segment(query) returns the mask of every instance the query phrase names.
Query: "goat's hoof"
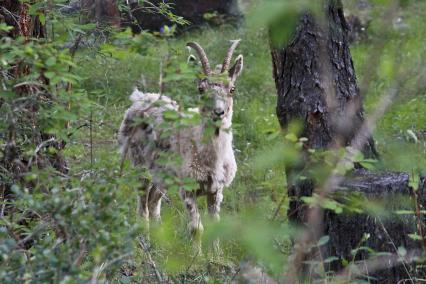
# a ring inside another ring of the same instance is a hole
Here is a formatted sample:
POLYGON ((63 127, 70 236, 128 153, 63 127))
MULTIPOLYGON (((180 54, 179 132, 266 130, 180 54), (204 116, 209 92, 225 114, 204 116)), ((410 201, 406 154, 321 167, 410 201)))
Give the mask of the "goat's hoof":
POLYGON ((197 225, 199 226, 192 226, 192 224, 191 223, 189 228, 192 238, 193 252, 194 256, 202 256, 202 236, 204 229, 202 225, 200 224, 197 225))
POLYGON ((203 256, 203 254, 201 242, 197 241, 195 241, 192 245, 192 253, 194 258, 201 257, 203 256))
POLYGON ((219 239, 215 239, 212 244, 214 256, 216 257, 220 257, 223 256, 223 252, 221 248, 219 239))
POLYGON ((202 224, 200 223, 195 224, 191 223, 189 225, 189 229, 191 234, 194 238, 199 237, 203 234, 204 230, 204 228, 202 224))

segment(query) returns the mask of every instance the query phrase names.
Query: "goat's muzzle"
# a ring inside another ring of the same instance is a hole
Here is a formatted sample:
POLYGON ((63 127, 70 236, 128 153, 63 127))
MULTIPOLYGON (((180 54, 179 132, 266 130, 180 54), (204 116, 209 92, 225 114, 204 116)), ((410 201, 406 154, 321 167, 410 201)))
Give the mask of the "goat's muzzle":
POLYGON ((225 114, 225 111, 221 108, 215 108, 212 113, 213 119, 215 121, 219 120, 223 118, 225 114))

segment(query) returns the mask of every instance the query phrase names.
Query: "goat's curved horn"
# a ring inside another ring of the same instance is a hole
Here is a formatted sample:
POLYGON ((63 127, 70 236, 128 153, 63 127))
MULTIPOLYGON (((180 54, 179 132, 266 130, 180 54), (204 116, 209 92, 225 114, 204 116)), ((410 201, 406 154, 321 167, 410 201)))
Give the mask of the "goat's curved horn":
POLYGON ((204 73, 207 75, 210 75, 211 73, 210 65, 206 54, 204 50, 198 43, 194 42, 189 42, 185 45, 189 47, 194 48, 198 55, 202 65, 204 73))
POLYGON ((229 48, 227 52, 226 56, 222 65, 221 73, 222 73, 228 70, 232 57, 233 54, 235 49, 236 49, 240 42, 240 39, 231 41, 232 43, 232 44, 229 48))

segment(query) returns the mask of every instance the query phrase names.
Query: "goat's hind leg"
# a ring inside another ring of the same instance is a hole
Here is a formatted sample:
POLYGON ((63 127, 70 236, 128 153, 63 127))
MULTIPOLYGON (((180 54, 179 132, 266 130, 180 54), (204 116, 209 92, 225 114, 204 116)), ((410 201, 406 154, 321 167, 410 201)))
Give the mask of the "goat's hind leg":
POLYGON ((149 208, 148 203, 149 205, 149 200, 148 200, 150 188, 151 186, 147 187, 143 187, 139 190, 143 192, 139 192, 138 194, 137 199, 137 211, 138 215, 142 217, 147 221, 149 221, 149 208))
POLYGON ((161 222, 161 204, 163 193, 161 189, 156 186, 152 186, 149 193, 148 200, 148 208, 150 216, 151 219, 157 222, 161 222))
POLYGON ((154 187, 152 183, 147 179, 143 178, 141 181, 141 186, 138 193, 137 200, 137 214, 143 218, 145 222, 144 227, 146 232, 150 231, 149 230, 150 208, 150 202, 149 198, 150 194, 154 189, 154 187))
POLYGON ((214 192, 207 192, 207 205, 209 214, 211 218, 215 221, 219 221, 220 219, 220 214, 219 216, 222 201, 223 199, 223 192, 222 194, 223 189, 219 188, 214 192))

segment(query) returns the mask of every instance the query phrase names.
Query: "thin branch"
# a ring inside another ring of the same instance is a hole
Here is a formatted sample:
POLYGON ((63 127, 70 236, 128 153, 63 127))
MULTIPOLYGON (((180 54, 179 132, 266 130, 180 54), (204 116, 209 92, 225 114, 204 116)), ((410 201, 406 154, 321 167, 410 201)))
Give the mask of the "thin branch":
POLYGON ((93 284, 97 284, 98 282, 97 280, 102 272, 108 267, 119 261, 132 255, 132 253, 127 253, 117 257, 110 261, 105 263, 105 262, 103 263, 99 266, 94 269, 90 283, 93 284))
POLYGON ((139 244, 142 249, 146 255, 148 260, 148 262, 154 271, 157 279, 158 283, 163 283, 163 279, 160 272, 157 268, 156 264, 152 258, 148 247, 143 237, 140 237, 139 240, 139 244))
MULTIPOLYGON (((397 254, 393 254, 386 256, 381 256, 374 258, 361 261, 356 264, 352 264, 340 271, 334 279, 335 283, 347 283, 353 279, 357 277, 382 270, 386 268, 387 269, 394 267, 400 264, 401 262, 406 263, 411 263, 417 260, 422 256, 422 252, 418 250, 413 250, 408 252, 405 256, 402 256, 397 254)), ((411 277, 411 283, 414 283, 411 277)))
POLYGON ((56 140, 54 137, 51 137, 50 139, 43 141, 37 146, 35 150, 33 155, 31 157, 28 163, 28 168, 30 169, 32 165, 34 157, 37 159, 37 155, 40 150, 56 140))

